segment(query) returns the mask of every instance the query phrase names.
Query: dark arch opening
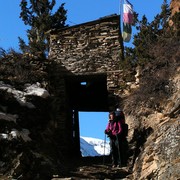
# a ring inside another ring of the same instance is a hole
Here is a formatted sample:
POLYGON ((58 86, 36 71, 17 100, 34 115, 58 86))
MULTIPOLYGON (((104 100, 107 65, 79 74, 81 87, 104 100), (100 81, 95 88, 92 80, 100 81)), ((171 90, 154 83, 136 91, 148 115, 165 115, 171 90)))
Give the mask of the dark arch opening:
POLYGON ((94 75, 81 75, 67 76, 66 79, 66 90, 68 97, 68 103, 70 107, 70 108, 75 109, 79 111, 108 111, 108 101, 107 82, 107 75, 105 74, 98 74, 94 75))
POLYGON ((80 147, 80 137, 79 116, 78 112, 108 112, 109 104, 108 106, 108 101, 107 80, 107 75, 105 74, 95 74, 91 75, 81 75, 67 76, 65 79, 66 90, 67 96, 67 102, 71 116, 69 116, 70 120, 67 121, 72 123, 71 124, 72 131, 71 135, 73 152, 74 156, 81 156, 80 147))

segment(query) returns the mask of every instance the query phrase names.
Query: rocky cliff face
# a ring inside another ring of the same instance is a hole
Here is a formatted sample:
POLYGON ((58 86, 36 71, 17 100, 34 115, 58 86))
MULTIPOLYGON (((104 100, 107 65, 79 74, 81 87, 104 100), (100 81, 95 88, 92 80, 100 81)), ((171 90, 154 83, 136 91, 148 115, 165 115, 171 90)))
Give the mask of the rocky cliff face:
POLYGON ((50 95, 45 89, 41 87, 40 82, 33 85, 28 84, 24 85, 24 89, 16 89, 13 85, 6 84, 1 81, 0 84, 0 179, 10 179, 14 178, 21 179, 50 179, 52 176, 52 172, 56 169, 57 163, 60 168, 61 166, 56 160, 60 154, 56 149, 56 147, 53 142, 53 136, 51 132, 47 133, 47 129, 49 121, 49 100, 50 95))
POLYGON ((180 1, 178 0, 172 0, 170 6, 170 7, 172 10, 172 16, 177 12, 179 12, 180 10, 180 1))
MULTIPOLYGON (((180 153, 180 118, 179 114, 180 106, 180 85, 179 46, 178 42, 174 41, 170 45, 168 42, 162 46, 156 45, 151 49, 151 53, 154 58, 145 68, 137 68, 137 72, 135 76, 135 82, 127 82, 130 86, 123 91, 123 97, 124 111, 126 115, 126 120, 129 125, 129 134, 128 138, 129 142, 129 171, 125 176, 129 179, 139 180, 140 179, 176 179, 180 178, 180 153), (158 55, 157 52, 161 51, 158 55)), ((66 164, 61 154, 58 150, 58 143, 55 142, 56 130, 50 121, 52 100, 48 92, 42 88, 43 86, 38 83, 32 86, 27 84, 22 87, 17 89, 11 85, 0 82, 0 136, 0 179, 14 178, 25 179, 51 179, 53 174, 58 174, 58 177, 67 177, 68 172, 65 166, 66 164), (39 89, 37 94, 33 87, 39 89)), ((104 173, 107 169, 102 167, 97 173, 99 176, 100 170, 104 173)), ((117 175, 117 170, 112 172, 117 175)), ((81 174, 87 171, 77 172, 81 174)), ((90 162, 89 168, 93 165, 90 162)), ((104 176, 109 177, 105 173, 104 176)))
MULTIPOLYGON (((127 82, 123 82, 124 86, 120 85, 121 90, 116 92, 122 101, 123 106, 129 128, 128 140, 129 142, 129 162, 128 166, 131 174, 126 178, 135 180, 156 179, 160 180, 169 179, 180 179, 180 114, 180 66, 179 62, 180 52, 179 39, 168 38, 159 44, 153 44, 150 48, 149 53, 152 57, 144 67, 137 67, 137 72, 131 80, 127 80, 127 82)), ((35 64, 31 63, 32 69, 25 65, 29 71, 28 75, 24 68, 19 70, 20 63, 18 56, 16 66, 14 66, 15 62, 13 58, 7 61, 1 61, 5 63, 0 65, 0 78, 2 81, 0 83, 0 179, 37 179, 49 180, 54 175, 58 174, 59 177, 67 177, 68 171, 64 158, 59 150, 59 145, 57 135, 59 133, 56 128, 56 122, 53 121, 54 114, 62 110, 60 106, 51 109, 55 102, 63 103, 62 98, 57 99, 53 99, 53 94, 49 94, 41 88, 56 88, 51 84, 46 86, 43 67, 39 67, 35 64), (45 81, 36 84, 36 88, 39 88, 39 96, 35 93, 30 85, 23 83, 23 80, 35 79, 41 73, 43 74, 37 79, 45 81), (11 69, 6 69, 6 63, 12 62, 11 69), (6 79, 4 74, 7 74, 6 79)), ((98 179, 102 173, 107 178, 105 171, 102 166, 101 173, 98 171, 98 179)), ((120 78, 118 71, 114 76, 119 84, 120 78)), ((121 171, 113 170, 107 171, 116 175, 121 171)), ((54 84, 60 79, 54 79, 54 84)), ((172 3, 179 3, 179 1, 172 1, 172 3)), ((82 169, 77 173, 82 174, 82 169)), ((92 168, 89 172, 92 176, 92 168)), ((87 175, 82 177, 89 178, 87 175)), ((59 87, 58 91, 62 91, 59 87)), ((89 167, 93 164, 89 163, 89 167)))
MULTIPOLYGON (((155 112, 155 113, 150 115, 146 118, 144 118, 144 123, 142 123, 143 126, 147 126, 152 127, 153 131, 146 140, 144 146, 140 147, 140 152, 138 156, 135 161, 133 169, 133 179, 178 179, 179 177, 180 169, 179 171, 180 165, 180 135, 179 137, 180 131, 180 120, 179 111, 180 103, 179 98, 180 90, 179 88, 180 78, 176 76, 174 84, 175 90, 174 88, 175 93, 167 100, 169 101, 164 107, 165 112, 169 112, 169 115, 162 113, 155 112)), ((180 68, 177 72, 178 75, 180 71, 180 68)))
POLYGON ((139 86, 130 96, 126 97, 124 110, 126 111, 127 117, 127 123, 130 125, 129 140, 132 152, 130 159, 132 164, 132 170, 133 174, 131 178, 136 180, 153 179, 157 179, 161 180, 166 179, 180 179, 180 114, 179 116, 180 108, 180 81, 179 50, 179 43, 174 43, 174 47, 167 44, 162 46, 156 45, 152 48, 151 55, 156 52, 155 62, 151 62, 151 64, 141 69, 139 74, 140 80, 139 86), (157 54, 158 49, 162 52, 157 54), (146 78, 147 83, 145 83, 145 76, 146 78), (171 53, 169 54, 168 48, 171 53))
MULTIPOLYGON (((172 0, 170 5, 171 11, 171 17, 175 15, 175 13, 179 13, 180 11, 180 1, 178 0, 172 0)), ((174 24, 172 20, 170 20, 169 24, 172 26, 174 26, 174 24)), ((178 30, 178 27, 177 28, 178 30)))

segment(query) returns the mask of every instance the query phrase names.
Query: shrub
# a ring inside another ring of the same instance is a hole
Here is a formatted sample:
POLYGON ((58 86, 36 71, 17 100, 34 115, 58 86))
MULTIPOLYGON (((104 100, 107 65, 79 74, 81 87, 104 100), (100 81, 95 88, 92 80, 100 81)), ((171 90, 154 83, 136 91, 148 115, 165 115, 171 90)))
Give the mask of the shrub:
POLYGON ((6 52, 1 49, 0 62, 0 80, 1 80, 7 83, 12 84, 16 83, 17 84, 22 84, 22 85, 26 83, 42 82, 46 77, 47 76, 46 71, 45 60, 43 61, 39 59, 37 59, 28 54, 23 54, 16 52, 15 51, 11 49, 10 51, 6 52))

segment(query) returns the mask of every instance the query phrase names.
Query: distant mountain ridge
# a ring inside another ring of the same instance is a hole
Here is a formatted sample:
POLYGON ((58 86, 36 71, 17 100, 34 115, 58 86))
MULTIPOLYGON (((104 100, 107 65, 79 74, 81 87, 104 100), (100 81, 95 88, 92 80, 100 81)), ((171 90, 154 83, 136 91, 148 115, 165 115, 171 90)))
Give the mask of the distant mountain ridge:
POLYGON ((83 157, 88 156, 97 156, 108 155, 110 154, 110 150, 109 141, 103 142, 105 141, 100 139, 88 137, 82 137, 81 135, 80 140, 80 149, 83 157))

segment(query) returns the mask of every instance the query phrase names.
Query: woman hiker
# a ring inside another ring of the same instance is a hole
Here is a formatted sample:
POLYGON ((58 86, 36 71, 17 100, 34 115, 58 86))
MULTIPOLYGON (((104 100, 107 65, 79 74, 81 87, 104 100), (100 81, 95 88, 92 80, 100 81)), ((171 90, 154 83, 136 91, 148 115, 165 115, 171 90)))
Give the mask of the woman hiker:
POLYGON ((126 165, 126 158, 123 145, 124 138, 122 132, 123 132, 122 125, 123 124, 125 124, 125 120, 123 112, 120 112, 121 117, 117 117, 114 111, 109 113, 109 120, 107 126, 105 130, 105 134, 110 138, 110 144, 112 160, 112 167, 121 167, 126 165))

